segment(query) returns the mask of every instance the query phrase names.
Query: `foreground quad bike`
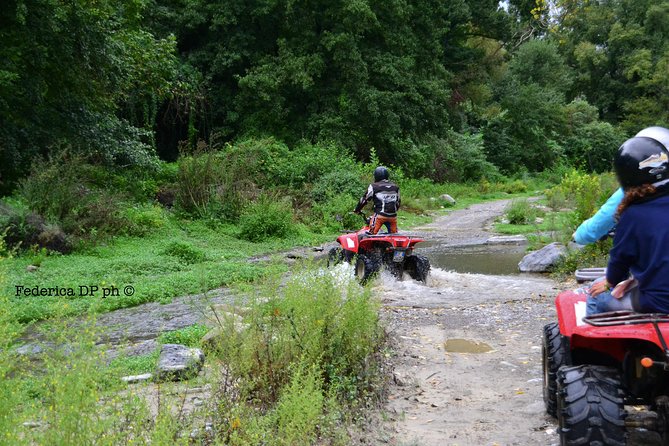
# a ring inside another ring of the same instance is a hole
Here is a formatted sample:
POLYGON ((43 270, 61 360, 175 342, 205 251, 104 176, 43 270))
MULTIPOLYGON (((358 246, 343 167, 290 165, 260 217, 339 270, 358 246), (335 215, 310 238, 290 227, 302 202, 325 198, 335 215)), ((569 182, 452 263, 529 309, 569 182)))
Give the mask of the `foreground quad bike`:
POLYGON ((578 290, 562 292, 556 299, 558 322, 544 326, 543 341, 543 394, 547 412, 558 418, 561 445, 669 445, 669 349, 666 342, 669 337, 669 314, 646 314, 624 311, 604 313, 586 317, 586 294, 578 290))
POLYGON ((355 264, 355 274, 363 285, 384 266, 395 277, 400 281, 403 277, 405 272, 413 279, 425 283, 428 277, 430 269, 430 264, 428 258, 412 253, 416 244, 423 241, 423 239, 394 233, 380 233, 373 235, 369 233, 369 219, 363 215, 366 225, 358 231, 341 235, 337 240, 340 246, 330 250, 328 258, 328 265, 336 264, 344 261, 355 264))

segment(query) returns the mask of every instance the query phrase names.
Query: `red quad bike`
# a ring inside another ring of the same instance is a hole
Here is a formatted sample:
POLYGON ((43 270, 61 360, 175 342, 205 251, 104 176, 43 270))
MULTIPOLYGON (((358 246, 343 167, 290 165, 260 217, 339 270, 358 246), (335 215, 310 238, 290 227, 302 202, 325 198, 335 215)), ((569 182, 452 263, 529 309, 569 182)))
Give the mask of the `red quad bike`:
POLYGON ((328 266, 344 261, 351 263, 355 260, 355 274, 363 285, 384 266, 400 281, 403 277, 405 271, 413 279, 425 283, 429 274, 430 264, 428 258, 413 253, 415 245, 425 240, 421 238, 397 234, 385 233, 369 234, 369 219, 361 213, 366 225, 359 230, 341 235, 336 239, 340 246, 330 250, 328 258, 328 266))
POLYGON ((669 445, 669 349, 666 342, 669 337, 669 314, 645 314, 626 311, 603 313, 585 317, 587 296, 582 290, 561 292, 556 299, 558 323, 546 324, 543 333, 543 395, 547 413, 558 418, 561 445, 669 445))

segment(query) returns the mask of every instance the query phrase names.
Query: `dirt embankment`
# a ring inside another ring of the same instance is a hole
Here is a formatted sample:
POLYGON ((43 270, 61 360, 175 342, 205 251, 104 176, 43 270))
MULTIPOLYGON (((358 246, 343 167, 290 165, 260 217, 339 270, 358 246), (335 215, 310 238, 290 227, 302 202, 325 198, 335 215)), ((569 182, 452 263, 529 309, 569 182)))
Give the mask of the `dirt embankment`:
MULTIPOLYGON (((555 319, 554 297, 563 286, 543 276, 496 276, 454 273, 434 268, 427 287, 411 281, 397 282, 379 279, 376 291, 382 296, 384 315, 396 345, 395 378, 383 415, 386 422, 377 442, 398 445, 550 445, 559 443, 554 420, 545 414, 542 396, 541 334, 543 325, 555 319)), ((503 213, 507 202, 498 201, 472 206, 468 209, 453 212, 416 231, 428 237, 442 239, 445 246, 482 243, 492 235, 486 228, 492 218, 503 213)))

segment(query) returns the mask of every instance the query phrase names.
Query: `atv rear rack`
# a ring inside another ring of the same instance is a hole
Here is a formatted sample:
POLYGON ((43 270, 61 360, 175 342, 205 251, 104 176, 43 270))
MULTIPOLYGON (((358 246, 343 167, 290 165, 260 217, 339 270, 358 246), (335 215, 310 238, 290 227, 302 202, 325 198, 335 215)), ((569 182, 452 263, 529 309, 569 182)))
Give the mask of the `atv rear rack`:
POLYGON ((648 323, 654 324, 661 323, 669 323, 669 314, 659 313, 640 313, 629 311, 618 311, 614 312, 610 312, 597 314, 583 318, 583 321, 590 325, 599 327, 604 326, 627 325, 647 324, 648 323))

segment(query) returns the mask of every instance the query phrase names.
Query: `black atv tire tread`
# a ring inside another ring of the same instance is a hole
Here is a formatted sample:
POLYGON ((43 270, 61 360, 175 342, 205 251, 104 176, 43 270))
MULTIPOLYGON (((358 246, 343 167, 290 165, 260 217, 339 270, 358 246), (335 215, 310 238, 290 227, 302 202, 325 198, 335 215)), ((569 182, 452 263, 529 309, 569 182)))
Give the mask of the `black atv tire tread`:
POLYGON ((344 262, 351 263, 353 255, 352 251, 347 251, 340 247, 335 247, 330 249, 328 253, 327 266, 328 268, 339 264, 344 262))
POLYGON ((406 258, 404 266, 405 271, 409 274, 411 278, 422 283, 426 283, 428 278, 431 266, 428 258, 424 256, 420 255, 411 255, 406 258))
POLYGON ((544 373, 543 374, 543 397, 547 413, 553 417, 557 417, 557 373, 561 366, 570 365, 569 352, 567 343, 560 332, 558 323, 553 322, 545 325, 543 329, 543 337, 542 352, 544 373))
POLYGON ((563 367, 559 369, 557 375, 558 397, 558 417, 561 446, 579 446, 583 445, 602 446, 625 446, 626 440, 624 418, 624 395, 619 373, 616 369, 602 366, 582 365, 573 367, 563 367))
POLYGON ((365 285, 380 269, 381 264, 377 257, 373 255, 369 256, 362 254, 358 254, 355 267, 355 273, 359 280, 362 285, 365 285), (362 267, 362 273, 359 271, 362 267))
POLYGON ((328 253, 327 264, 327 268, 338 265, 343 259, 343 252, 342 248, 334 247, 336 248, 331 248, 328 253))

